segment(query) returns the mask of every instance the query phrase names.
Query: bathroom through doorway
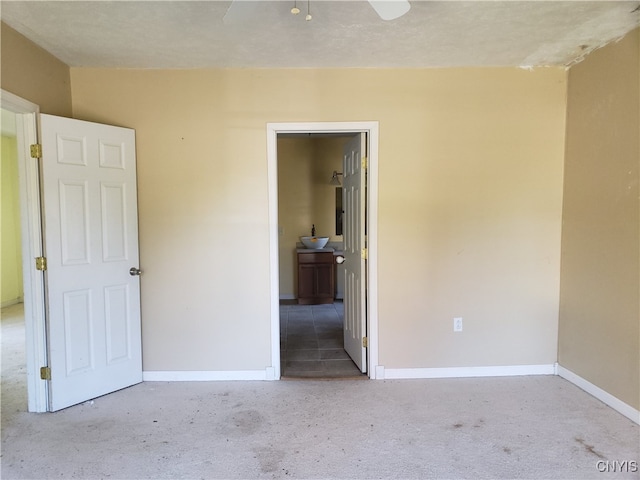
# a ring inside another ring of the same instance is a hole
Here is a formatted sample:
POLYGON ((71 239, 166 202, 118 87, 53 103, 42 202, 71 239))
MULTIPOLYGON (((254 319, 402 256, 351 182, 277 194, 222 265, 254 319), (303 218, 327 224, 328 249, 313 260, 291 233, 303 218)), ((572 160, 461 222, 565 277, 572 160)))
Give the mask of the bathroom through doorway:
POLYGON ((375 301, 377 272, 377 168, 378 122, 341 122, 337 123, 268 124, 269 212, 270 220, 271 314, 272 356, 275 379, 284 376, 323 378, 354 376, 374 378, 377 361, 377 310, 375 301), (345 263, 334 262, 333 271, 340 270, 338 277, 346 280, 337 284, 333 301, 317 305, 298 305, 297 252, 307 252, 314 256, 315 250, 305 250, 298 237, 310 234, 314 224, 318 235, 329 237, 328 250, 345 263), (336 199, 336 173, 343 191, 343 233, 336 225, 340 212, 336 199), (340 331, 335 331, 339 322, 340 331))

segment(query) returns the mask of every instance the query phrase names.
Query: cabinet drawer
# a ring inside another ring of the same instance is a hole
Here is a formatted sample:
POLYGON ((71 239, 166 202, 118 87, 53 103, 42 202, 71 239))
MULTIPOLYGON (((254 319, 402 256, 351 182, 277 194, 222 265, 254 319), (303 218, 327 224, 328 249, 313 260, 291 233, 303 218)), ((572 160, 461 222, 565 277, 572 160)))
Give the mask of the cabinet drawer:
POLYGON ((302 264, 311 263, 333 263, 334 257, 333 252, 320 252, 316 253, 298 253, 298 263, 302 264))

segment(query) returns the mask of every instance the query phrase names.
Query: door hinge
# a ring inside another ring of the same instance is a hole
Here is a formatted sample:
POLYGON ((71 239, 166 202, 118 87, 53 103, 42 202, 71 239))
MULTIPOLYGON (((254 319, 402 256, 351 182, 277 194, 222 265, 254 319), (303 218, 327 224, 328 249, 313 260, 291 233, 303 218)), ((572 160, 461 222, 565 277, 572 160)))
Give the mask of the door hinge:
POLYGON ((30 154, 31 158, 41 158, 42 156, 42 148, 41 144, 34 144, 30 145, 30 154))
POLYGON ((367 168, 367 157, 363 155, 361 165, 363 170, 366 170, 367 168))
POLYGON ((36 269, 40 271, 46 271, 47 269, 47 261, 46 257, 36 257, 35 260, 36 269))
POLYGON ((362 341, 363 348, 368 348, 368 337, 364 337, 363 336, 362 341))
POLYGON ((361 258, 365 260, 367 260, 368 256, 368 250, 366 247, 362 249, 361 254, 361 258))
POLYGON ((51 380, 51 368, 49 367, 41 367, 40 370, 40 378, 43 380, 51 380))

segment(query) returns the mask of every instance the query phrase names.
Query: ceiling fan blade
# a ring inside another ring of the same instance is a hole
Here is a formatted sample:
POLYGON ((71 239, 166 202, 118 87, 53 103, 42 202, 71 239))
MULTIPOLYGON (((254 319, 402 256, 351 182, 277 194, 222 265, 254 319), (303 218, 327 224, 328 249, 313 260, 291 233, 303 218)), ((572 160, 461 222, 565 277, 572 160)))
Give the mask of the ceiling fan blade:
POLYGON ((410 10, 411 6, 408 0, 368 0, 370 4, 381 18, 384 20, 393 20, 402 16, 410 10))
POLYGON ((257 17, 256 10, 257 12, 257 2, 253 0, 233 0, 223 18, 223 24, 241 24, 254 19, 257 17))

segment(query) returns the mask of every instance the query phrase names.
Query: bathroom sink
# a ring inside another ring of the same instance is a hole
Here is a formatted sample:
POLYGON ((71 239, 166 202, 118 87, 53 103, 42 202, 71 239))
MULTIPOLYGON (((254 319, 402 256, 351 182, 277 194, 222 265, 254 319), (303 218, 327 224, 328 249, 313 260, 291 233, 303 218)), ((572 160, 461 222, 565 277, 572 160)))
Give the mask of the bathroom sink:
POLYGON ((320 249, 325 247, 329 240, 329 237, 311 236, 300 236, 301 241, 307 248, 312 249, 320 249))

